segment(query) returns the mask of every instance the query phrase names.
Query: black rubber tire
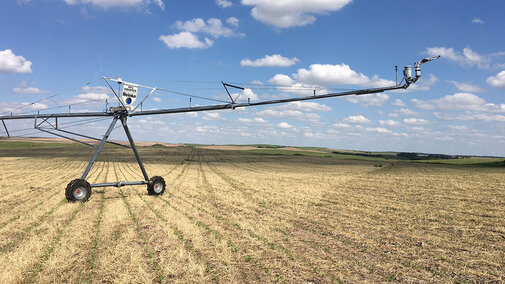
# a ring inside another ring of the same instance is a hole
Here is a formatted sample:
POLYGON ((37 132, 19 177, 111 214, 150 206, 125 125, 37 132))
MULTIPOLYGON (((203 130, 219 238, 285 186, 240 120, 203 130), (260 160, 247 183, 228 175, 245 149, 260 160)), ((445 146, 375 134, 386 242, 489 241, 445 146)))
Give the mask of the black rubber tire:
POLYGON ((166 186, 165 179, 164 181, 163 177, 158 176, 154 176, 149 179, 147 187, 148 195, 161 195, 165 192, 166 186), (161 190, 160 188, 161 186, 161 190))
POLYGON ((91 187, 89 183, 85 180, 81 179, 75 179, 70 182, 67 186, 65 191, 66 199, 70 202, 78 202, 76 201, 84 202, 88 201, 91 195, 91 187))

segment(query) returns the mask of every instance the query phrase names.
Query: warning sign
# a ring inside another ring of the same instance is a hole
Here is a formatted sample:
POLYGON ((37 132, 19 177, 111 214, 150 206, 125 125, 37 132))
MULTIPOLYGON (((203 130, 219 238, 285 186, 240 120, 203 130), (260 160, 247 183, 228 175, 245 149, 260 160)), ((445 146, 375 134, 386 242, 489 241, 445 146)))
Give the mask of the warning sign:
POLYGON ((124 83, 123 86, 122 95, 123 101, 125 104, 126 105, 131 105, 133 104, 137 97, 138 91, 138 86, 136 85, 124 83))

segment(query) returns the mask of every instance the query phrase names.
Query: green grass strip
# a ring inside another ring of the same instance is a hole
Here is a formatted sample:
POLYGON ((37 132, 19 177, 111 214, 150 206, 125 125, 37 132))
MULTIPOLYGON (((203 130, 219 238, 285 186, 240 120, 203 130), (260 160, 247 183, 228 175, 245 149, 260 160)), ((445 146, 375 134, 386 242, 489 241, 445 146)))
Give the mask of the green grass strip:
POLYGON ((38 274, 41 270, 44 263, 48 260, 57 244, 61 241, 61 237, 64 231, 68 226, 75 218, 77 214, 83 207, 84 203, 81 202, 78 208, 75 209, 72 214, 70 218, 68 218, 64 225, 61 229, 58 230, 58 236, 53 241, 50 246, 46 252, 41 258, 40 262, 35 265, 32 269, 32 274, 28 281, 26 282, 31 283, 32 283, 34 279, 38 274))
POLYGON ((150 257, 155 269, 156 269, 159 281, 162 282, 164 277, 163 276, 161 272, 161 268, 157 261, 156 262, 154 254, 150 251, 150 250, 148 246, 148 242, 145 236, 141 230, 141 227, 137 219, 131 209, 122 190, 120 192, 123 201, 131 218, 135 225, 137 231, 144 243, 144 248, 150 257))

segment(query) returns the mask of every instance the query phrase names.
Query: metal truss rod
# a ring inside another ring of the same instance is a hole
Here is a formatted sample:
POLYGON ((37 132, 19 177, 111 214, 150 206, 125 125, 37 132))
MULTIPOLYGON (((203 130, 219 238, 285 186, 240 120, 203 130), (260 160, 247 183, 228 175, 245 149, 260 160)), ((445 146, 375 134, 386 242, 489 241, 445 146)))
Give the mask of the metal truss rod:
MULTIPOLYGON (((108 81, 108 78, 104 77, 102 77, 106 82, 114 94, 115 96, 124 108, 126 108, 126 107, 123 102, 120 98, 119 96, 111 85, 108 81)), ((119 84, 123 83, 120 81, 119 81, 115 81, 119 84)))
POLYGON ((119 182, 104 183, 90 184, 90 185, 92 188, 97 187, 107 187, 111 186, 118 187, 133 185, 141 185, 146 184, 149 182, 147 181, 117 181, 119 182))
POLYGON ((49 133, 49 134, 57 136, 63 138, 79 143, 96 148, 96 146, 86 142, 82 141, 69 137, 46 130, 39 127, 34 128, 36 129, 43 132, 49 133))
MULTIPOLYGON (((85 135, 68 131, 67 130, 63 130, 58 128, 53 129, 62 132, 63 132, 74 135, 79 136, 90 139, 94 140, 101 141, 101 139, 85 135)), ((106 143, 107 143, 123 147, 128 148, 132 148, 129 146, 118 143, 110 141, 106 141, 106 143)))
POLYGON ((2 123, 6 132, 8 138, 10 138, 10 135, 7 128, 5 123, 3 119, 2 122, 2 123))
POLYGON ((404 89, 408 87, 408 84, 404 84, 402 85, 397 85, 389 87, 357 90, 319 95, 313 96, 301 97, 257 102, 253 103, 247 103, 225 104, 203 106, 199 106, 188 108, 180 108, 166 109, 152 110, 130 113, 129 116, 135 116, 150 115, 163 114, 178 113, 193 112, 214 110, 233 109, 239 107, 245 107, 265 105, 275 104, 299 101, 311 100, 335 97, 355 95, 362 95, 375 93, 379 93, 392 90, 404 89))
POLYGON ((146 181, 150 180, 145 169, 142 162, 136 147, 133 139, 128 128, 127 124, 127 120, 126 116, 121 116, 121 122, 123 126, 125 132, 127 136, 130 143, 132 149, 139 165, 143 175, 146 181))
POLYGON ((157 90, 157 88, 153 88, 149 94, 143 98, 131 112, 134 112, 138 107, 142 105, 143 102, 157 90))
POLYGON ((227 87, 229 85, 227 84, 222 81, 221 82, 227 93, 230 99, 232 104, 236 103, 235 102, 235 101, 232 97, 227 87))
POLYGON ((81 178, 81 179, 85 180, 88 174, 96 160, 106 141, 114 128, 115 125, 119 117, 115 116, 114 117, 108 129, 104 135, 100 143, 93 156, 83 174, 81 178))
POLYGON ((1 116, 0 115, 0 120, 26 119, 45 118, 54 118, 58 117, 63 118, 84 117, 106 117, 115 115, 113 113, 103 112, 83 112, 81 113, 63 113, 43 114, 23 115, 1 116))

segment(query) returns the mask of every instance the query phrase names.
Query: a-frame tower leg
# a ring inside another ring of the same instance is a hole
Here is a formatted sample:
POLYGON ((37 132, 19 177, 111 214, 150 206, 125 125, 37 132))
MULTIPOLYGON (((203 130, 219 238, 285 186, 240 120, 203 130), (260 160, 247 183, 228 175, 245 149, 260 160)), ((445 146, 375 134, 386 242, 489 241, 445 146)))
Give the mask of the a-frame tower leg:
POLYGON ((84 202, 88 200, 91 194, 91 188, 96 187, 108 187, 110 186, 119 187, 131 185, 147 185, 147 190, 149 195, 160 195, 164 193, 166 185, 164 179, 159 176, 155 176, 149 178, 140 157, 131 134, 127 125, 127 113, 116 113, 109 127, 101 140, 99 145, 80 179, 75 179, 68 184, 66 190, 66 198, 70 201, 80 201, 84 202), (90 184, 85 180, 112 131, 118 119, 122 121, 121 122, 135 156, 144 177, 144 181, 122 181, 103 183, 90 184))
POLYGON ((118 119, 115 115, 108 129, 104 135, 99 145, 90 161, 81 178, 81 179, 85 180, 88 174, 95 162, 97 158, 105 144, 113 129, 118 119))
POLYGON ((127 125, 127 117, 125 116, 121 116, 121 122, 123 126, 125 132, 128 138, 130 144, 135 156, 141 170, 144 177, 145 181, 149 181, 149 178, 142 162, 136 147, 133 139, 130 133, 129 129, 127 125))

